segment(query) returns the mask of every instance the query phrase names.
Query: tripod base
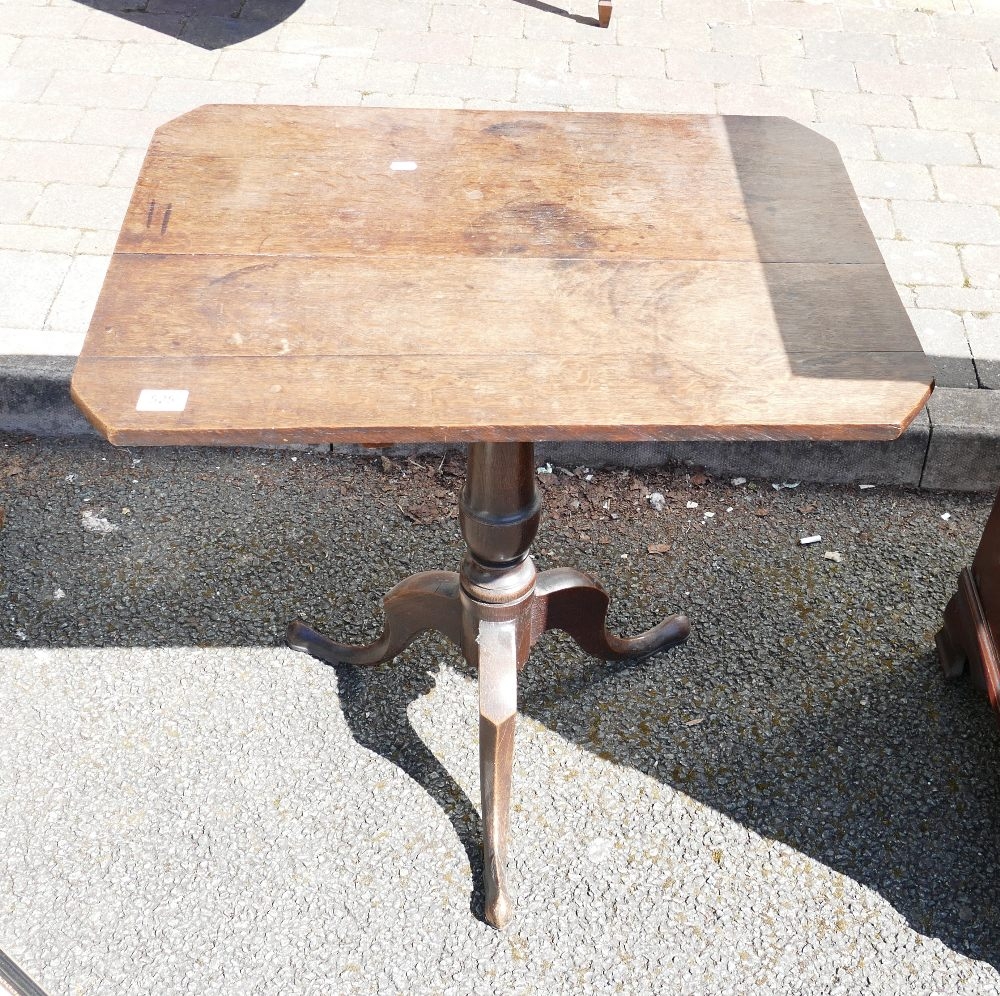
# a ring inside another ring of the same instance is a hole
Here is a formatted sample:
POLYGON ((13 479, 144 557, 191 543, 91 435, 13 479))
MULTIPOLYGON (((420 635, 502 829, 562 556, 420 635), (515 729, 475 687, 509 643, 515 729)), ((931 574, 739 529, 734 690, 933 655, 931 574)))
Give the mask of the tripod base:
POLYGON ((486 918, 494 927, 503 928, 514 913, 505 876, 517 694, 517 673, 526 665, 532 645, 549 629, 563 629, 588 654, 607 661, 641 659, 684 641, 691 630, 687 618, 676 614, 639 636, 624 639, 606 631, 609 595, 597 581, 583 572, 564 567, 537 574, 527 550, 538 524, 540 506, 535 489, 532 444, 472 444, 469 456, 469 475, 462 499, 462 527, 469 549, 460 572, 432 571, 416 574, 397 585, 384 599, 385 622, 381 635, 369 645, 353 646, 331 641, 297 620, 288 626, 287 645, 328 663, 372 666, 392 660, 423 631, 436 630, 451 640, 478 671, 480 692, 480 755, 486 918))

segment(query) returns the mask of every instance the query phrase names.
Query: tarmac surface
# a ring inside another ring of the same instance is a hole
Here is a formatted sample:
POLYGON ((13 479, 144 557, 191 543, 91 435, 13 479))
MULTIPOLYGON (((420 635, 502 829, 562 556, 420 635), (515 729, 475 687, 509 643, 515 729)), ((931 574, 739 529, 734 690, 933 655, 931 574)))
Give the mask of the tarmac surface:
POLYGON ((568 564, 595 573, 612 592, 612 625, 632 633, 681 608, 694 622, 688 644, 640 664, 605 666, 554 633, 539 642, 521 679, 509 869, 518 912, 504 934, 481 922, 476 683, 464 662, 442 639, 426 635, 393 664, 367 671, 328 667, 282 647, 284 623, 299 615, 334 636, 363 641, 378 632, 380 595, 411 571, 457 566, 462 548, 454 512, 463 463, 336 457, 313 450, 117 450, 97 441, 0 438, 0 717, 0 946, 54 996, 91 994, 604 993, 995 993, 1000 990, 997 727, 985 701, 967 684, 942 681, 932 642, 958 571, 971 560, 991 502, 984 496, 703 479, 692 472, 559 469, 539 476, 548 512, 534 550, 539 568, 568 564))

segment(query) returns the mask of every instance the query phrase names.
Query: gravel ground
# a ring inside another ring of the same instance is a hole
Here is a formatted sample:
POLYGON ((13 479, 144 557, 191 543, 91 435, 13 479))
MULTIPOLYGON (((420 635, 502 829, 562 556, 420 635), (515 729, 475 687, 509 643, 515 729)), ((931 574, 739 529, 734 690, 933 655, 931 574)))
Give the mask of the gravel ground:
POLYGON ((461 460, 429 465, 272 450, 115 450, 101 443, 6 440, 0 452, 0 612, 0 945, 55 996, 60 994, 637 993, 995 993, 1000 991, 1000 896, 997 888, 1000 737, 987 706, 966 683, 946 686, 937 672, 932 639, 959 569, 970 560, 991 502, 983 497, 707 480, 683 471, 542 474, 549 511, 534 552, 540 568, 566 563, 596 573, 613 594, 612 623, 633 632, 682 607, 695 625, 689 644, 635 666, 608 666, 584 657, 556 633, 540 642, 522 678, 511 836, 516 919, 504 934, 481 922, 475 678, 444 640, 425 636, 394 664, 366 672, 324 666, 280 646, 285 622, 298 614, 329 634, 360 641, 377 633, 381 593, 410 571, 457 566, 461 546, 454 515, 461 460), (664 494, 660 512, 645 496, 664 494))

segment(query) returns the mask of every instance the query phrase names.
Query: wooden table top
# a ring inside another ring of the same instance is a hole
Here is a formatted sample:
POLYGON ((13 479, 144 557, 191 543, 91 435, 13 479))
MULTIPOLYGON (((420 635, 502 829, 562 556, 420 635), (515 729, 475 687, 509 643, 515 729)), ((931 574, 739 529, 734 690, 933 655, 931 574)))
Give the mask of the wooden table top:
POLYGON ((336 442, 743 439, 879 439, 897 436, 928 399, 933 378, 832 142, 785 118, 506 112, 223 105, 202 107, 158 129, 141 172, 75 374, 72 395, 98 429, 117 444, 336 442))

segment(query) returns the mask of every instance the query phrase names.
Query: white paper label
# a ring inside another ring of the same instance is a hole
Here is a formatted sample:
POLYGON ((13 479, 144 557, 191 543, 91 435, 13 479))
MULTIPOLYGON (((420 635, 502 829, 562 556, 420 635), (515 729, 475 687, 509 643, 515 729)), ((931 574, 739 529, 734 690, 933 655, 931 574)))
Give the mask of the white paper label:
POLYGON ((185 410, 189 395, 189 390, 166 390, 142 389, 140 393, 136 407, 136 411, 145 412, 181 412, 185 410))
POLYGON ((418 167, 416 162, 412 161, 393 161, 390 165, 390 169, 394 171, 415 171, 418 167))

